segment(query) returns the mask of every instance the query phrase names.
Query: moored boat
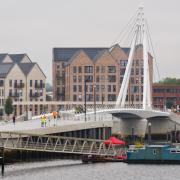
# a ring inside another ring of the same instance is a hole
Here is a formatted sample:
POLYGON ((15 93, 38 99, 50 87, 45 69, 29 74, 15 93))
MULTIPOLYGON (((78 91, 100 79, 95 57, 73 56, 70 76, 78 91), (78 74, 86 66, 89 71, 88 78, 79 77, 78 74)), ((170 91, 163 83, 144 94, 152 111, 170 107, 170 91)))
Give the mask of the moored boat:
POLYGON ((130 147, 128 151, 127 152, 127 158, 126 162, 129 163, 159 163, 176 164, 180 164, 180 145, 175 144, 177 145, 163 144, 165 145, 146 145, 140 148, 130 147))

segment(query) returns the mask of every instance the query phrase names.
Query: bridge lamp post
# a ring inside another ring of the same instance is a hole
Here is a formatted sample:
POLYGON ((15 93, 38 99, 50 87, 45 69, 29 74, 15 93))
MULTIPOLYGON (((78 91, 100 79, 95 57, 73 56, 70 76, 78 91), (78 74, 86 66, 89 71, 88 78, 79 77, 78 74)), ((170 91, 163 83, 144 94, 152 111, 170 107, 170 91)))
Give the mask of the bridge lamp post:
POLYGON ((85 123, 87 119, 86 116, 86 103, 87 89, 87 79, 85 79, 84 84, 84 107, 85 119, 85 123))
POLYGON ((93 87, 94 93, 94 119, 96 122, 96 82, 93 87))
POLYGON ((85 78, 84 83, 84 106, 85 120, 85 138, 87 138, 86 125, 87 117, 86 113, 87 109, 86 105, 87 107, 87 98, 86 100, 87 96, 87 84, 88 80, 89 79, 85 78))

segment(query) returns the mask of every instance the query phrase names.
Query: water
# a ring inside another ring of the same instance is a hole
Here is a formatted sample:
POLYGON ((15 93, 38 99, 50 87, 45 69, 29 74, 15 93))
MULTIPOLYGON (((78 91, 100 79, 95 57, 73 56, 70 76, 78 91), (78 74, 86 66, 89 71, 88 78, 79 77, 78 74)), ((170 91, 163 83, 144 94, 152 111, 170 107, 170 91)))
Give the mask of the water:
POLYGON ((9 165, 5 166, 5 176, 2 178, 5 180, 180 180, 180 165, 130 165, 123 163, 115 162, 117 163, 107 163, 87 164, 83 164, 78 160, 56 160, 52 161, 38 162, 28 163, 24 163, 9 165))

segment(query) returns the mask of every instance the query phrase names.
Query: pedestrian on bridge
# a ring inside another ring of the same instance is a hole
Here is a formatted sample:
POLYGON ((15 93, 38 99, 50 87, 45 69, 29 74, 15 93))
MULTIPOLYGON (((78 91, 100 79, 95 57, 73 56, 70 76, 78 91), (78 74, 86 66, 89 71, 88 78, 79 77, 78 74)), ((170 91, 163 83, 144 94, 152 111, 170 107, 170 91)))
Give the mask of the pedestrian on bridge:
POLYGON ((55 111, 53 111, 52 114, 54 121, 54 127, 56 124, 57 116, 57 112, 55 111))
POLYGON ((44 121, 43 116, 42 114, 40 118, 41 122, 41 127, 44 127, 44 121))
POLYGON ((44 127, 46 127, 47 122, 47 118, 45 114, 44 113, 43 119, 44 123, 44 127))
POLYGON ((15 115, 13 115, 13 123, 15 126, 15 122, 16 120, 15 115))

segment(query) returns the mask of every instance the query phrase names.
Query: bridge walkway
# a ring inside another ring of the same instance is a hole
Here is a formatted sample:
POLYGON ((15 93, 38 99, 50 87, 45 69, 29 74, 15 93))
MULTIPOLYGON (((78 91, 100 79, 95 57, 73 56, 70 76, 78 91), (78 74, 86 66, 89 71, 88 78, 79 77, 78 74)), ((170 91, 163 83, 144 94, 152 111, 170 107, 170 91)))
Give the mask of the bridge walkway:
POLYGON ((4 148, 5 149, 17 150, 30 151, 45 152, 60 153, 77 154, 82 155, 89 155, 110 156, 116 156, 122 152, 122 148, 116 149, 113 144, 105 145, 103 140, 91 139, 80 138, 66 137, 59 136, 39 135, 22 133, 10 132, 0 132, 0 146, 4 148))

